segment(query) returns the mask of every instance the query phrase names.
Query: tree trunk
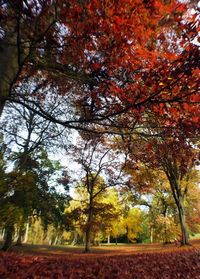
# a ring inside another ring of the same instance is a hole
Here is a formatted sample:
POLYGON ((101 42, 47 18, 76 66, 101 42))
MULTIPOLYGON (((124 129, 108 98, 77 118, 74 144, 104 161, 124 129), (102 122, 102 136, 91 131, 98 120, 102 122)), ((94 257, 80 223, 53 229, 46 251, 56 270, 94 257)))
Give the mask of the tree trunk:
POLYGON ((6 36, 6 38, 1 42, 0 59, 0 111, 0 116, 1 116, 5 103, 6 98, 10 95, 10 87, 11 85, 18 73, 19 68, 18 61, 18 53, 16 44, 16 36, 9 36, 11 37, 6 36))
POLYGON ((30 51, 30 47, 29 43, 24 43, 20 45, 20 50, 19 47, 19 42, 17 42, 17 32, 14 30, 11 31, 10 28, 5 28, 5 38, 1 39, 0 58, 0 115, 1 117, 6 100, 10 95, 12 87, 12 86, 16 81, 22 69, 22 66, 24 62, 30 51))
POLYGON ((93 206, 93 199, 91 195, 90 200, 88 214, 88 216, 86 226, 86 232, 85 247, 84 252, 86 253, 90 252, 91 238, 91 234, 92 222, 93 206))
POLYGON ((151 227, 150 230, 150 243, 153 243, 153 236, 154 230, 153 232, 153 227, 151 227))
POLYGON ((54 247, 57 243, 58 241, 58 235, 57 233, 53 243, 54 247))
POLYGON ((110 233, 107 238, 107 244, 110 244, 110 233))
POLYGON ((77 231, 74 231, 73 234, 73 239, 71 244, 75 246, 78 242, 78 235, 77 231))
POLYGON ((29 225, 29 221, 27 221, 25 234, 24 238, 23 243, 27 243, 28 239, 29 225))
POLYGON ((127 243, 131 242, 129 240, 129 229, 127 225, 126 228, 126 239, 127 243))
POLYGON ((183 198, 180 185, 179 184, 176 178, 175 179, 172 172, 171 176, 168 172, 167 175, 167 176, 169 180, 173 196, 178 210, 179 219, 181 228, 182 239, 181 240, 181 245, 188 245, 189 243, 189 238, 187 230, 186 222, 185 217, 185 212, 183 204, 183 198))
POLYGON ((91 242, 90 244, 91 240, 91 219, 89 215, 88 218, 86 228, 86 232, 85 247, 84 252, 88 253, 89 251, 90 253, 90 248, 91 242))
POLYGON ((4 238, 5 233, 5 229, 3 229, 2 228, 1 233, 0 239, 3 240, 4 238))
POLYGON ((21 246, 22 244, 22 238, 24 234, 24 228, 23 223, 20 227, 18 237, 15 245, 17 246, 21 246))
POLYGON ((183 245, 188 245, 189 243, 189 239, 187 229, 185 218, 185 213, 183 205, 182 199, 183 198, 179 197, 178 202, 177 204, 179 217, 181 229, 182 236, 181 243, 183 245))
POLYGON ((13 237, 14 231, 14 225, 8 225, 5 230, 5 241, 3 245, 2 250, 5 251, 9 250, 12 244, 13 237))
MULTIPOLYGON (((5 105, 5 101, 4 100, 0 100, 0 118, 3 111, 3 109, 5 105)), ((0 98, 1 98, 1 97, 0 96, 0 98)))

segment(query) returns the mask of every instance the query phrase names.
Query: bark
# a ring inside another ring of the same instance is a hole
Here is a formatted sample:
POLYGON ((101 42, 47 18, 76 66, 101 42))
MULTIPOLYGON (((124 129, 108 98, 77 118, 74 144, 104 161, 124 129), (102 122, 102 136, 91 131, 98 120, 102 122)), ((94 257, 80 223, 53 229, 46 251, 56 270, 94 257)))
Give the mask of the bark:
POLYGON ((2 113, 5 105, 5 101, 4 100, 0 100, 0 117, 2 113))
POLYGON ((90 214, 89 212, 88 217, 86 228, 86 237, 85 244, 85 248, 84 252, 88 253, 89 251, 90 253, 91 239, 91 212, 90 214))
POLYGON ((153 227, 151 227, 150 230, 150 243, 153 243, 153 236, 154 230, 153 232, 153 227))
POLYGON ((167 174, 170 184, 173 196, 178 210, 179 219, 181 228, 182 239, 181 240, 181 245, 189 245, 189 235, 188 235, 186 223, 185 212, 183 204, 183 194, 182 196, 181 188, 177 180, 173 174, 170 175, 168 172, 167 174))
POLYGON ((6 38, 1 42, 0 55, 0 107, 0 116, 2 114, 6 99, 10 94, 10 88, 14 80, 17 75, 19 69, 18 62, 18 52, 16 44, 16 37, 14 36, 9 36, 11 37, 6 36, 6 38))
POLYGON ((84 252, 86 253, 90 252, 91 238, 91 233, 92 223, 93 207, 93 198, 94 197, 90 196, 90 201, 89 205, 88 216, 86 226, 86 234, 85 247, 84 252))
POLYGON ((107 244, 110 244, 110 233, 107 238, 107 244))
POLYGON ((23 243, 27 243, 28 239, 29 226, 29 222, 27 222, 26 227, 26 229, 23 243))
POLYGON ((129 235, 128 237, 129 233, 129 229, 127 225, 126 228, 126 237, 127 243, 131 242, 129 240, 129 235))
POLYGON ((78 242, 78 234, 75 230, 73 233, 73 237, 72 244, 73 245, 75 246, 78 242))
POLYGON ((53 243, 54 247, 57 243, 58 241, 58 235, 56 235, 56 236, 53 243))
POLYGON ((2 248, 3 251, 6 251, 10 249, 12 244, 14 231, 14 225, 8 225, 5 230, 5 241, 2 248))
POLYGON ((5 231, 5 229, 3 229, 1 230, 0 239, 3 240, 4 239, 5 231))
MULTIPOLYGON (((28 218, 24 217, 23 218, 20 224, 18 235, 17 240, 15 245, 17 246, 21 246, 24 241, 23 242, 23 237, 26 238, 26 243, 27 241, 28 233, 27 229, 28 231, 29 226, 28 222, 26 223, 27 219, 28 218), (25 229, 25 224, 26 224, 26 228, 25 229)), ((23 166, 23 163, 22 164, 23 166)))
POLYGON ((24 227, 23 223, 20 227, 18 237, 15 245, 17 246, 21 246, 22 244, 22 240, 24 233, 24 227))
POLYGON ((189 239, 187 229, 185 217, 185 213, 183 205, 182 199, 183 198, 179 197, 178 202, 177 204, 179 217, 181 229, 182 235, 181 244, 184 245, 188 245, 189 243, 189 239))

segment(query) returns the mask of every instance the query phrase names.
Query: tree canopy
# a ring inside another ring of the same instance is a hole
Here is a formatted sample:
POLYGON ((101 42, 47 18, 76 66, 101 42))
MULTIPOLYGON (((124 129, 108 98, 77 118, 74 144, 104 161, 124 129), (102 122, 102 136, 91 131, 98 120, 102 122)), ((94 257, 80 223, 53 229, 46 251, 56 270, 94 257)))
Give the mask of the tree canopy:
POLYGON ((31 109, 30 103, 35 102, 37 113, 71 128, 95 130, 105 131, 109 130, 113 131, 112 127, 134 128, 134 124, 136 120, 140 122, 145 111, 150 109, 159 114, 171 114, 174 121, 180 119, 185 112, 193 113, 190 121, 198 122, 197 102, 199 101, 198 88, 198 67, 199 49, 193 40, 198 40, 198 3, 194 1, 183 3, 176 1, 99 1, 94 0, 90 1, 31 1, 2 1, 0 10, 1 16, 1 69, 0 73, 1 83, 1 111, 6 101, 17 102, 31 109), (73 116, 64 119, 50 114, 44 105, 50 87, 56 96, 61 95, 66 102, 63 110, 70 110, 73 105, 73 116))
POLYGON ((18 1, 0 1, 0 168, 1 234, 5 241, 4 248, 8 249, 17 235, 19 242, 24 238, 26 228, 31 227, 32 231, 38 228, 41 233, 37 239, 48 239, 48 243, 77 242, 84 242, 86 253, 95 241, 142 241, 171 241, 181 233, 181 244, 189 244, 189 234, 200 229, 192 224, 193 220, 199 221, 199 201, 194 198, 199 191, 198 185, 200 113, 199 74, 199 3, 195 0, 180 1, 176 0, 101 0, 67 0, 37 1, 16 0, 18 1), (73 196, 72 187, 81 188, 78 202, 73 196), (60 155, 65 162, 65 166, 51 158, 60 155), (73 197, 69 197, 69 187, 73 197), (68 168, 79 165, 70 171, 68 168))

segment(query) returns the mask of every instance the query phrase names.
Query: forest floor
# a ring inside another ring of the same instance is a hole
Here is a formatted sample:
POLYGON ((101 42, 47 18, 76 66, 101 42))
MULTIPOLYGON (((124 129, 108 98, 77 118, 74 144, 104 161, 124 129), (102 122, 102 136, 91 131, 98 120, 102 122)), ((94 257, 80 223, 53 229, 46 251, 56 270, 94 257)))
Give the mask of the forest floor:
POLYGON ((163 245, 161 244, 142 244, 120 245, 105 245, 97 247, 92 247, 92 252, 88 254, 83 253, 83 247, 59 246, 33 245, 25 245, 21 247, 13 247, 12 251, 4 253, 0 251, 0 279, 46 279, 50 278, 55 279, 87 279, 157 279, 200 279, 200 239, 190 241, 192 246, 180 247, 174 244, 163 245))
POLYGON ((151 243, 139 244, 123 244, 119 243, 118 245, 113 244, 107 245, 109 244, 103 244, 100 246, 95 246, 91 247, 91 253, 87 254, 83 253, 84 249, 84 246, 70 246, 65 245, 61 246, 39 245, 24 244, 23 246, 14 246, 10 251, 18 253, 25 255, 50 256, 61 256, 70 255, 70 257, 77 257, 77 254, 82 257, 91 257, 108 256, 125 255, 129 255, 137 253, 155 253, 164 252, 171 251, 169 252, 176 251, 182 251, 190 249, 200 249, 200 239, 194 239, 190 241, 191 246, 182 247, 173 243, 164 245, 160 243, 156 243, 150 244, 151 243))

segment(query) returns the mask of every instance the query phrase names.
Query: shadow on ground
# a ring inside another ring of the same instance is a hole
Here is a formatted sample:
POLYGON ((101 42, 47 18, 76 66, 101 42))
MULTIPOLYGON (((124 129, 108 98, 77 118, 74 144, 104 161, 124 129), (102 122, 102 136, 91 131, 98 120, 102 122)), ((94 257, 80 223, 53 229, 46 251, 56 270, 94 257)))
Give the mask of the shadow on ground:
MULTIPOLYGON (((98 256, 96 257, 102 256, 125 255, 130 255, 140 253, 149 253, 179 251, 187 249, 190 249, 190 247, 181 247, 174 244, 175 243, 165 245, 158 243, 152 244, 140 244, 118 245, 107 245, 97 246, 91 247, 91 252, 87 256, 91 257, 98 256)), ((83 246, 60 246, 38 245, 25 244, 21 246, 14 246, 11 248, 11 252, 16 252, 22 254, 30 255, 45 256, 63 256, 68 255, 77 257, 77 253, 80 256, 86 256, 83 252, 84 248, 83 246)), ((191 248, 200 249, 200 239, 196 240, 191 240, 191 248)))

